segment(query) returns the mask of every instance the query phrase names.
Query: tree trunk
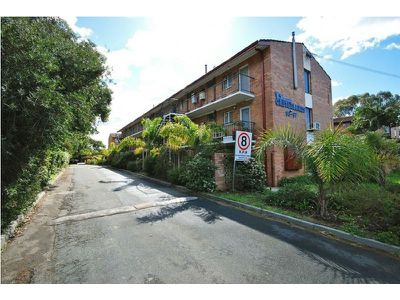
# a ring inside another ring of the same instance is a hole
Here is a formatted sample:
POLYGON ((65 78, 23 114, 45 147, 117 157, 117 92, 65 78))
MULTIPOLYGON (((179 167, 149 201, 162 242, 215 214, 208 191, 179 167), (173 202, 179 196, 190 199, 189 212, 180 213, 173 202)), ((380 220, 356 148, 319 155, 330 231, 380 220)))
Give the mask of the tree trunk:
POLYGON ((327 213, 327 203, 326 198, 325 191, 324 187, 322 183, 321 182, 318 186, 319 194, 318 198, 319 196, 320 211, 320 215, 322 218, 326 217, 327 213))
POLYGON ((177 167, 180 168, 180 152, 178 149, 177 154, 177 167))

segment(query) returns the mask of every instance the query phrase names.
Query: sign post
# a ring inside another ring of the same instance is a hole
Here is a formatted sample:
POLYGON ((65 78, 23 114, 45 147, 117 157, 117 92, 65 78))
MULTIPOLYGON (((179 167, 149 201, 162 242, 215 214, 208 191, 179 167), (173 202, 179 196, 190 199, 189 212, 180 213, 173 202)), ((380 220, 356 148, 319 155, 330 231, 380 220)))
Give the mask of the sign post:
POLYGON ((235 181, 236 165, 236 161, 245 161, 249 160, 251 156, 252 134, 251 132, 241 131, 236 131, 235 142, 234 164, 233 166, 232 187, 232 191, 236 190, 235 189, 235 181))

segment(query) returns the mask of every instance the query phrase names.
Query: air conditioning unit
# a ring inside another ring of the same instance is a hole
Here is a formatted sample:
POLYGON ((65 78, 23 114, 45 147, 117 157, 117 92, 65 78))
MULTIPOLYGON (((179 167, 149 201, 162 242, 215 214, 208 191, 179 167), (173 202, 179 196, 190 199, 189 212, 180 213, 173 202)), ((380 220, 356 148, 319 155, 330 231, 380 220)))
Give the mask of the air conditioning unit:
POLYGON ((319 131, 320 129, 320 123, 318 122, 314 122, 311 124, 311 128, 307 129, 310 131, 319 131))
POLYGON ((201 91, 199 94, 199 100, 205 100, 206 99, 206 95, 205 91, 201 91))
POLYGON ((198 101, 197 95, 196 94, 192 94, 191 96, 191 100, 192 104, 196 104, 198 101))

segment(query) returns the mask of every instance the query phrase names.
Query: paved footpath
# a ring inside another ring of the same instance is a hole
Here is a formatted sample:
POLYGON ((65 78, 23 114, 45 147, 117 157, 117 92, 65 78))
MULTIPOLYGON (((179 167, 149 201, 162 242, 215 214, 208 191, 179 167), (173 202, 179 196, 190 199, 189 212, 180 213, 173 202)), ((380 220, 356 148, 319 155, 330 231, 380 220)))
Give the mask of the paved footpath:
POLYGON ((272 220, 259 218, 238 210, 203 199, 194 198, 167 187, 148 182, 128 173, 91 165, 73 165, 68 168, 48 194, 41 202, 37 211, 30 222, 23 227, 20 234, 8 244, 2 254, 2 283, 400 283, 400 260, 388 255, 354 246, 272 220))

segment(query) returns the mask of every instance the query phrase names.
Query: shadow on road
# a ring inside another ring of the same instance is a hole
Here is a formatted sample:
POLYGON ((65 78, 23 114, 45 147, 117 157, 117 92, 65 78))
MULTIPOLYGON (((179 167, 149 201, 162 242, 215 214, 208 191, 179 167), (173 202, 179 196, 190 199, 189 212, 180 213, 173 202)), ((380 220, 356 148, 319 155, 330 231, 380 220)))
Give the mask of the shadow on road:
MULTIPOLYGON (((340 241, 325 237, 324 236, 279 222, 268 219, 256 217, 250 214, 232 207, 224 206, 208 200, 202 199, 198 199, 193 201, 161 208, 159 210, 137 218, 138 224, 142 224, 163 221, 172 218, 178 214, 185 211, 191 211, 208 224, 215 224, 222 221, 226 218, 263 233, 274 238, 284 242, 296 248, 300 255, 304 256, 321 266, 321 276, 328 271, 332 272, 335 278, 340 277, 341 281, 345 283, 372 283, 376 282, 389 283, 400 283, 400 260, 390 256, 356 247, 340 241)), ((183 194, 173 189, 154 184, 141 179, 135 179, 134 181, 115 190, 120 190, 132 185, 136 185, 142 183, 170 194, 176 197, 181 197, 183 194)), ((110 169, 112 171, 125 176, 125 173, 110 169)), ((266 245, 266 247, 274 247, 274 245, 266 245)))
POLYGON ((181 204, 176 204, 172 206, 168 206, 160 208, 157 212, 152 212, 142 217, 138 217, 137 220, 139 224, 147 223, 151 223, 171 218, 177 214, 177 213, 182 212, 187 210, 191 210, 195 215, 199 217, 205 222, 209 224, 212 224, 219 220, 223 220, 220 216, 213 211, 197 205, 193 203, 198 201, 191 201, 181 204))

